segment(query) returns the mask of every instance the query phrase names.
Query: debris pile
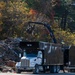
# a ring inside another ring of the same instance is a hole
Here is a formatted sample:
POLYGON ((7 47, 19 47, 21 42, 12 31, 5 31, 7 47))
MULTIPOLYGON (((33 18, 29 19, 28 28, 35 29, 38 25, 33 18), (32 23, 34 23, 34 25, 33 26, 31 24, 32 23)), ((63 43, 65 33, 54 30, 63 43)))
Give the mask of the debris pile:
POLYGON ((15 66, 15 62, 19 61, 19 53, 23 52, 22 51, 20 47, 19 49, 19 42, 23 39, 19 38, 7 38, 9 39, 1 40, 0 43, 0 71, 4 71, 2 72, 7 71, 12 71, 12 69, 8 68, 11 67, 13 68, 15 66), (7 66, 8 66, 8 67, 7 67, 7 66))

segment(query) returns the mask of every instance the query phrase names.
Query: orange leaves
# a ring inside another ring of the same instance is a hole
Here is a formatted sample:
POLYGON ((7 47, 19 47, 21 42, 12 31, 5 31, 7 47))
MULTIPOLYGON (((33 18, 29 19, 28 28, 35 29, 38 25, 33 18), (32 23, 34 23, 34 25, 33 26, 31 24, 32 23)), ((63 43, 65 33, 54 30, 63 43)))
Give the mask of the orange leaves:
POLYGON ((30 9, 29 14, 34 15, 36 15, 38 12, 36 10, 32 9, 30 9))

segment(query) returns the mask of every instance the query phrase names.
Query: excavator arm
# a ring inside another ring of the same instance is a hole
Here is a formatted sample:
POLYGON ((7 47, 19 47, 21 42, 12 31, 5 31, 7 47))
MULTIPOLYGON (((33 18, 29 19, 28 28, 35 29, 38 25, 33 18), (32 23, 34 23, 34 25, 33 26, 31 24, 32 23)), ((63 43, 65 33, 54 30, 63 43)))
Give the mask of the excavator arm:
POLYGON ((31 26, 31 24, 40 25, 44 25, 42 26, 46 27, 49 32, 50 36, 52 39, 53 43, 57 43, 56 39, 53 32, 51 28, 51 25, 47 24, 47 23, 35 22, 28 22, 29 25, 26 31, 29 33, 32 33, 33 29, 34 31, 34 26, 31 26))

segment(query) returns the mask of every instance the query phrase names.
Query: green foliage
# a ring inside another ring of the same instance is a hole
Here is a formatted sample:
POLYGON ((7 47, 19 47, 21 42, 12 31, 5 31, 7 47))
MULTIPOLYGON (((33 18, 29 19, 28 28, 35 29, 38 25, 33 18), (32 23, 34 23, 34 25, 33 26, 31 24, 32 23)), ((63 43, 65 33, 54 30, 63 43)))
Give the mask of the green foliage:
POLYGON ((21 34, 21 29, 26 21, 27 21, 27 17, 29 9, 27 8, 27 4, 23 2, 19 1, 13 2, 15 1, 9 1, 7 2, 6 3, 6 4, 3 11, 2 12, 2 16, 3 14, 2 19, 2 23, 3 21, 2 27, 1 36, 4 37, 13 37, 20 36, 18 34, 19 31, 20 33, 19 34, 21 34), (19 29, 19 27, 20 27, 20 28, 19 29))

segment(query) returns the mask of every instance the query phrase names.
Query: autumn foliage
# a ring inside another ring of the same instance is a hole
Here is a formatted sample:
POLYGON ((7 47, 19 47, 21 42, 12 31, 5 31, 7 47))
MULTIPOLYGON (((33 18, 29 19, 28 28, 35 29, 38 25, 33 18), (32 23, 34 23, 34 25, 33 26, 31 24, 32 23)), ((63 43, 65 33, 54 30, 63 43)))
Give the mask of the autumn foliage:
MULTIPOLYGON (((18 37, 22 37, 26 39, 29 39, 33 41, 34 40, 39 41, 41 40, 46 41, 50 41, 51 43, 51 39, 49 34, 50 33, 46 31, 46 29, 41 26, 39 26, 35 27, 34 32, 31 34, 27 34, 26 31, 25 32, 27 26, 28 26, 27 22, 30 21, 35 21, 39 22, 48 23, 51 25, 54 32, 55 36, 57 40, 57 42, 61 42, 63 40, 68 44, 70 44, 75 45, 75 40, 74 42, 75 38, 74 40, 75 34, 70 32, 69 31, 68 27, 65 31, 60 28, 60 23, 62 14, 61 16, 61 13, 59 17, 59 13, 57 12, 55 12, 54 8, 56 7, 60 7, 62 3, 61 1, 63 0, 31 0, 33 1, 29 0, 7 0, 5 1, 1 0, 0 3, 0 39, 4 39, 8 37, 14 37, 12 38, 18 37), (58 16, 55 15, 58 14, 58 16)), ((70 15, 69 18, 70 19, 72 20, 74 18, 70 18, 70 15)))
POLYGON ((30 9, 29 14, 34 15, 36 15, 38 12, 36 10, 32 9, 30 9))

